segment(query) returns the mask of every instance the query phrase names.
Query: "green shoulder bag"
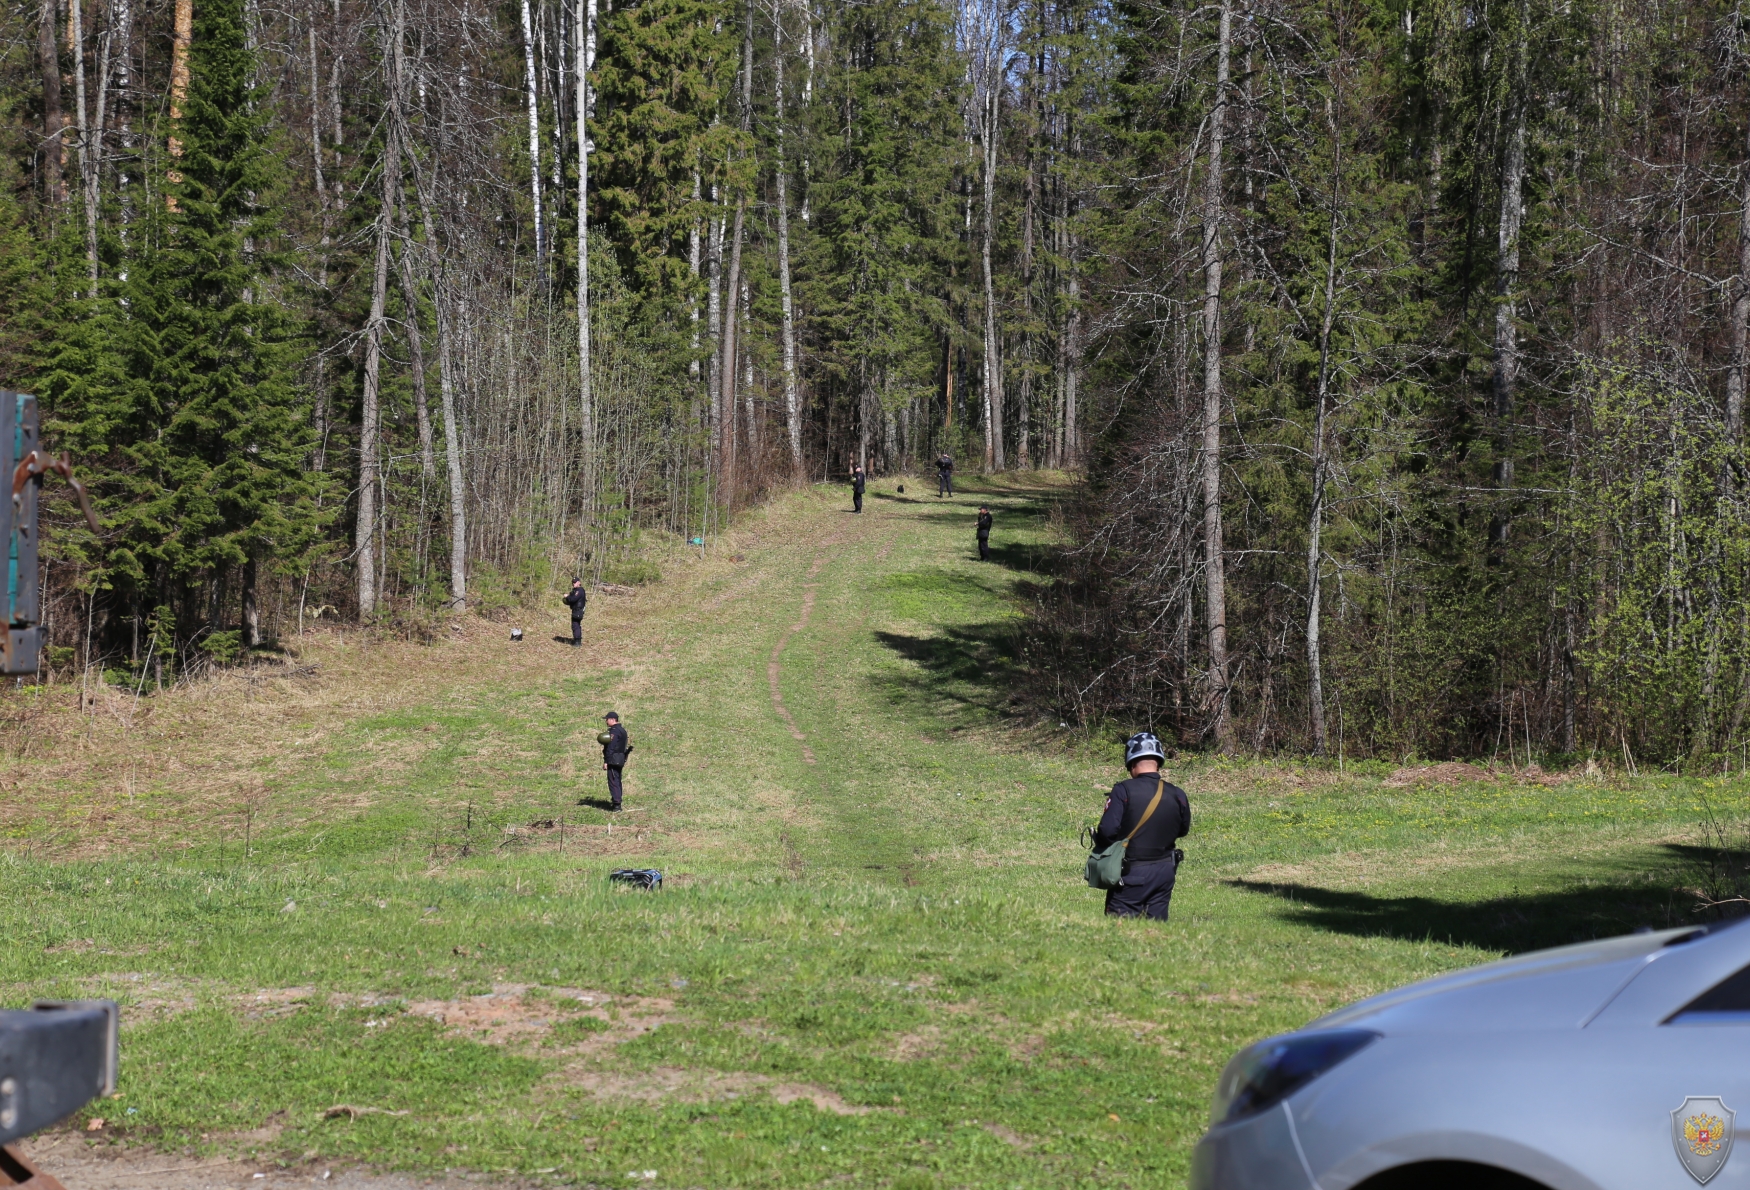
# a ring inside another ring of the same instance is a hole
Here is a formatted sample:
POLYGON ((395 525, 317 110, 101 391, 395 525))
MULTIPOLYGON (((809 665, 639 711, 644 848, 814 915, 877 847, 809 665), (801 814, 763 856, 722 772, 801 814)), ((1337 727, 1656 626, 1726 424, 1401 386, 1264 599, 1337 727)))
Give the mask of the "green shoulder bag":
POLYGON ((1129 841, 1150 819, 1160 803, 1164 789, 1164 774, 1160 774, 1154 795, 1141 818, 1128 836, 1103 848, 1091 851, 1086 862, 1086 882, 1092 888, 1104 890, 1121 887, 1123 864, 1129 841))

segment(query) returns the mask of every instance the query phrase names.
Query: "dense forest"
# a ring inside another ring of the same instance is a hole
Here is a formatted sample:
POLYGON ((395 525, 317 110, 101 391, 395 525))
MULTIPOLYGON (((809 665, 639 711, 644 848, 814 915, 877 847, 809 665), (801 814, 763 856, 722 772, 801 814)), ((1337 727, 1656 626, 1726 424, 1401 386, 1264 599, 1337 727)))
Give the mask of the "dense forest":
POLYGON ((171 676, 230 659, 324 615, 418 630, 442 608, 544 597, 559 574, 638 582, 654 541, 711 543, 738 510, 796 482, 918 470, 944 449, 966 470, 1064 469, 1080 475, 1061 525, 1067 545, 1013 648, 1064 721, 1151 724, 1187 745, 1231 751, 1615 758, 1620 764, 1740 765, 1750 736, 1750 600, 1743 430, 1750 333, 1750 16, 1722 0, 1433 0, 862 0, 40 0, 6 9, 0 73, 0 358, 6 383, 42 398, 46 437, 93 485, 104 529, 92 536, 59 501, 46 504, 51 662, 171 676))

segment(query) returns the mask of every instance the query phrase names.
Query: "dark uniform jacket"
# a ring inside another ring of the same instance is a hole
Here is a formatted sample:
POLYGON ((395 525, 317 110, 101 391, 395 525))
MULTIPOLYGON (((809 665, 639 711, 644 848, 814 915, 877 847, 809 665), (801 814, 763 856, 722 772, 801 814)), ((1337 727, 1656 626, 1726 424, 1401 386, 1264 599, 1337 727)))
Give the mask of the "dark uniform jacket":
POLYGON ((990 535, 994 518, 990 512, 986 511, 978 514, 976 525, 976 533, 978 538, 987 539, 990 535))
POLYGON ((571 589, 561 600, 571 609, 571 619, 576 620, 583 619, 587 600, 587 592, 583 587, 571 589))
POLYGON ((865 473, 861 471, 854 471, 852 477, 851 482, 854 492, 860 495, 865 491, 866 479, 865 473))
MULTIPOLYGON (((1190 810, 1185 792, 1168 781, 1164 786, 1161 801, 1148 821, 1130 842, 1125 854, 1126 864, 1162 859, 1171 852, 1177 839, 1189 833, 1191 822, 1190 810)), ((1119 782, 1112 789, 1096 832, 1095 847, 1102 848, 1129 835, 1143 815, 1153 797, 1159 778, 1158 774, 1146 774, 1119 782)))
POLYGON ((609 727, 610 741, 603 748, 603 760, 608 766, 625 766, 631 748, 626 730, 621 724, 616 723, 609 727))
POLYGON ((951 474, 953 470, 953 461, 951 457, 945 454, 938 458, 936 464, 939 475, 946 477, 951 474))

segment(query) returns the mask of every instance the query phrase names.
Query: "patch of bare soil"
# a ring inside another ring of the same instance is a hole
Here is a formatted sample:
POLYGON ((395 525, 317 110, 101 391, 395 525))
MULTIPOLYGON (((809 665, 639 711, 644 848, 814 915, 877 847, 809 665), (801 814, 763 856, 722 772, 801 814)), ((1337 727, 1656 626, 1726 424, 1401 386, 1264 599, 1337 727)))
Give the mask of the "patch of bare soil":
POLYGON ((43 946, 44 954, 74 954, 93 953, 105 956, 139 956, 149 952, 149 948, 141 946, 126 948, 114 948, 103 946, 88 938, 77 938, 43 946))
POLYGON ((80 1134, 62 1131, 44 1134, 23 1141, 24 1154, 44 1172, 58 1178, 68 1190, 289 1190, 316 1187, 327 1190, 521 1190, 532 1184, 500 1175, 416 1177, 320 1163, 304 1163, 284 1169, 272 1160, 192 1157, 166 1154, 138 1146, 87 1142, 80 1134))
POLYGON ((270 989, 235 996, 232 1001, 240 1010, 245 1019, 261 1019, 289 1015, 298 1011, 301 1007, 315 999, 318 994, 313 987, 295 987, 280 989, 270 989))
POLYGON ((589 1092, 593 1097, 609 1100, 628 1100, 648 1103, 667 1102, 698 1103, 731 1101, 756 1095, 766 1095, 779 1104, 807 1101, 820 1111, 843 1116, 864 1115, 875 1109, 847 1103, 838 1093, 822 1086, 778 1081, 760 1075, 738 1072, 730 1073, 674 1067, 659 1067, 637 1071, 607 1071, 577 1067, 566 1070, 563 1077, 566 1084, 589 1092))
POLYGON ((160 1019, 194 1010, 204 998, 217 999, 249 1021, 284 1016, 316 1004, 339 1008, 386 1009, 380 1020, 367 1021, 367 1028, 388 1028, 399 1013, 432 1020, 454 1032, 489 1044, 539 1043, 547 1039, 556 1023, 587 1016, 603 1022, 601 1030, 565 1047, 568 1052, 597 1052, 665 1024, 681 1021, 670 998, 621 996, 586 989, 534 987, 521 984, 496 984, 491 993, 446 1000, 412 1000, 381 993, 324 993, 312 987, 273 988, 226 994, 216 985, 133 974, 86 981, 92 993, 121 997, 126 1026, 144 1019, 160 1019))
POLYGON ((1032 1146, 1032 1142, 1020 1134, 1000 1124, 987 1123, 982 1126, 986 1132, 1019 1150, 1029 1150, 1032 1146))
POLYGON ((542 989, 542 995, 530 996, 526 985, 496 985, 490 994, 451 1000, 411 1001, 404 1006, 408 1014, 435 1020, 450 1030, 492 1045, 539 1041, 548 1036, 557 1022, 579 1016, 594 1017, 606 1027, 565 1048, 572 1053, 594 1053, 666 1024, 679 1022, 672 1001, 664 998, 619 996, 579 989, 542 989))
POLYGON ((915 1032, 903 1034, 895 1039, 892 1049, 892 1059, 899 1061, 913 1061, 930 1059, 939 1056, 943 1048, 941 1029, 935 1026, 927 1026, 915 1032))
MULTIPOLYGON (((84 978, 80 982, 88 996, 117 999, 123 1006, 122 1027, 127 1028, 145 1021, 159 1020, 194 1010, 204 996, 222 995, 221 986, 209 980, 195 980, 137 972, 119 972, 84 978)), ((15 985, 7 990, 22 998, 32 993, 26 987, 15 985)))

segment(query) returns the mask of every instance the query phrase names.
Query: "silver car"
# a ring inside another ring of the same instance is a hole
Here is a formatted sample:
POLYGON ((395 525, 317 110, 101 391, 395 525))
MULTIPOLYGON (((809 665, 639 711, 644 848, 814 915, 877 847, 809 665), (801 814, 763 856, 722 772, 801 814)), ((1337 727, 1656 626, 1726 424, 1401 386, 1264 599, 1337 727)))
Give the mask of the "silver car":
POLYGON ((1234 1057, 1219 1079, 1209 1131, 1195 1148, 1192 1190, 1440 1190, 1445 1187, 1496 1190, 1653 1190, 1696 1185, 1750 1190, 1750 1146, 1734 1159, 1735 1114, 1750 1107, 1750 924, 1750 920, 1713 926, 1651 932, 1527 954, 1404 987, 1335 1011, 1298 1031, 1259 1042, 1234 1057))

